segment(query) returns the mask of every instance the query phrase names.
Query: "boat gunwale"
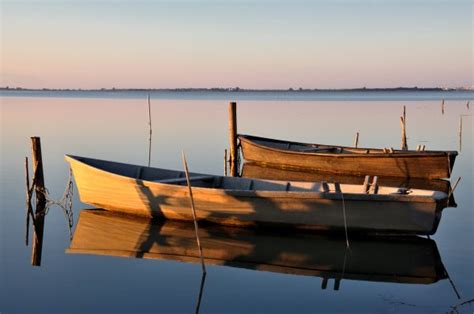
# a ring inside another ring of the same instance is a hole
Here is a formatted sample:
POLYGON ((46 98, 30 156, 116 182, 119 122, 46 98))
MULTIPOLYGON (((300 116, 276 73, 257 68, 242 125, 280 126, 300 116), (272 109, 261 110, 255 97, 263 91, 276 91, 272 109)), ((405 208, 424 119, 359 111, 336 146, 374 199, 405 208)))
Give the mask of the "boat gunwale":
MULTIPOLYGON (((358 201, 402 202, 435 203, 439 203, 448 197, 445 192, 437 191, 439 196, 432 195, 375 194, 353 193, 342 193, 314 191, 274 191, 266 190, 262 191, 254 190, 244 190, 216 188, 198 187, 192 187, 193 189, 206 194, 211 194, 215 196, 229 196, 262 198, 322 199, 337 200, 358 201)), ((139 182, 145 182, 150 185, 154 185, 159 187, 172 188, 183 191, 187 191, 187 186, 163 183, 135 178, 119 174, 96 167, 89 164, 77 158, 93 160, 106 163, 108 162, 121 164, 127 166, 132 166, 162 170, 170 170, 166 169, 129 164, 73 155, 65 155, 66 161, 70 162, 70 160, 79 163, 83 166, 111 177, 122 181, 131 183, 136 185, 139 182)), ((274 180, 254 179, 262 181, 276 181, 274 180)), ((213 176, 224 178, 223 176, 215 175, 213 176)), ((288 182, 301 182, 299 181, 285 181, 288 182)), ((172 170, 178 172, 178 170, 172 170)))

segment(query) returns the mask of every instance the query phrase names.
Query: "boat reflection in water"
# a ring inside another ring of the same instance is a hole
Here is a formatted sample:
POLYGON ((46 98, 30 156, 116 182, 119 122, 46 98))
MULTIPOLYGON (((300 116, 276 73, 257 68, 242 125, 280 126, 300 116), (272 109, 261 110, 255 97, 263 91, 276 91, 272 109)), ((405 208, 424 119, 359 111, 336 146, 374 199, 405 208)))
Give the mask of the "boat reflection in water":
MULTIPOLYGON (((405 237, 370 237, 350 239, 350 249, 346 248, 345 238, 305 232, 246 229, 204 224, 200 223, 199 234, 206 265, 219 265, 295 275, 314 276, 323 278, 322 288, 326 287, 328 279, 335 279, 335 289, 339 289, 340 279, 421 284, 431 284, 448 277, 441 260, 435 241, 415 236, 405 237)), ((101 210, 83 210, 80 215, 73 239, 67 253, 102 255, 167 260, 194 263, 200 263, 199 253, 192 223, 167 220, 161 220, 128 216, 101 210)))
MULTIPOLYGON (((240 176, 246 178, 253 178, 269 180, 284 180, 308 182, 317 182, 324 181, 332 183, 337 182, 341 184, 363 184, 365 176, 350 175, 344 174, 327 173, 321 172, 278 168, 253 162, 243 162, 240 172, 240 176)), ((458 207, 454 199, 454 194, 450 194, 451 188, 450 181, 442 179, 426 179, 416 178, 394 177, 388 177, 378 176, 378 184, 382 186, 412 189, 439 191, 450 195, 449 201, 446 207, 458 207)))

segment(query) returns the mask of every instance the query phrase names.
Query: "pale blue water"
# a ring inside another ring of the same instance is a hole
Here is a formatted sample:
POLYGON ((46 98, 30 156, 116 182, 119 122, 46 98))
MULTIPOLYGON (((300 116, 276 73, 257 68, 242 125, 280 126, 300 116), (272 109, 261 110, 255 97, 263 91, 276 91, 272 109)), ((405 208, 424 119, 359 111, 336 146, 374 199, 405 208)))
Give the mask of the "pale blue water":
MULTIPOLYGON (((355 132, 360 131, 360 146, 398 147, 400 143, 399 117, 403 105, 407 105, 408 141, 411 148, 424 143, 428 149, 458 150, 459 116, 463 115, 463 134, 462 149, 453 171, 452 180, 463 177, 455 193, 458 208, 445 208, 437 233, 433 237, 442 262, 462 298, 457 297, 448 279, 442 279, 432 284, 379 282, 342 279, 340 290, 332 290, 332 280, 325 291, 321 289, 321 277, 299 276, 222 266, 209 266, 201 306, 201 313, 248 312, 386 312, 447 313, 454 305, 474 299, 474 248, 472 103, 469 110, 465 104, 474 98, 471 92, 444 93, 358 94, 339 94, 312 95, 288 94, 192 93, 152 94, 153 138, 152 165, 181 170, 180 151, 186 150, 191 171, 221 174, 223 170, 223 151, 227 146, 227 102, 238 100, 239 132, 293 140, 351 145, 355 132), (445 113, 441 114, 441 98, 445 99, 445 113)), ((67 153, 146 165, 148 137, 146 93, 113 93, 101 94, 22 92, 16 94, 1 92, 1 107, 0 312, 194 312, 201 279, 201 265, 169 261, 90 255, 74 255, 64 253, 69 246, 68 230, 60 209, 52 208, 46 219, 42 267, 30 266, 30 247, 24 247, 24 193, 23 159, 29 152, 29 136, 41 136, 46 184, 53 197, 60 198, 68 175, 68 167, 62 157, 67 153)), ((76 221, 81 209, 91 207, 78 201, 76 192, 74 207, 76 221)), ((460 312, 473 313, 474 307, 471 302, 457 308, 460 312)))
POLYGON ((141 98, 145 95, 150 94, 152 98, 159 99, 218 100, 233 100, 290 101, 332 100, 336 101, 349 100, 379 101, 384 100, 439 100, 443 99, 452 100, 459 100, 472 99, 474 96, 474 91, 408 91, 313 91, 215 91, 211 92, 207 91, 187 91, 183 92, 162 90, 162 91, 80 91, 25 91, 1 90, 0 96, 5 97, 54 97, 75 98, 79 97, 84 98, 109 98, 134 99, 141 98))

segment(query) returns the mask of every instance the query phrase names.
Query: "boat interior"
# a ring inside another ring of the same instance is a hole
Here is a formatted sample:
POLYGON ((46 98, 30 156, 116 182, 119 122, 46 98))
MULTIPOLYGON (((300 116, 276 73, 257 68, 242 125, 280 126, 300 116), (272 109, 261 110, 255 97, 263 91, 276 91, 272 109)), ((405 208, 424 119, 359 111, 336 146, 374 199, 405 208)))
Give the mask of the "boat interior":
MULTIPOLYGON (((239 135, 240 138, 246 138, 259 145, 281 150, 293 151, 295 152, 339 154, 360 154, 383 153, 389 153, 406 154, 413 153, 413 150, 399 150, 391 148, 376 149, 372 148, 360 148, 339 146, 329 145, 300 143, 257 137, 245 135, 239 135)), ((423 150, 420 149, 415 152, 430 152, 423 149, 423 150)))
MULTIPOLYGON (((190 181, 193 187, 197 187, 241 191, 307 192, 332 193, 365 194, 396 195, 412 195, 432 197, 439 199, 446 198, 446 194, 442 192, 425 190, 378 186, 376 177, 370 182, 367 180, 359 185, 353 184, 341 184, 337 182, 310 182, 269 180, 248 178, 220 176, 195 173, 190 172, 190 181)), ((187 186, 186 176, 184 171, 180 171, 127 164, 82 157, 68 156, 95 168, 108 172, 138 180, 149 181, 165 184, 187 186)))

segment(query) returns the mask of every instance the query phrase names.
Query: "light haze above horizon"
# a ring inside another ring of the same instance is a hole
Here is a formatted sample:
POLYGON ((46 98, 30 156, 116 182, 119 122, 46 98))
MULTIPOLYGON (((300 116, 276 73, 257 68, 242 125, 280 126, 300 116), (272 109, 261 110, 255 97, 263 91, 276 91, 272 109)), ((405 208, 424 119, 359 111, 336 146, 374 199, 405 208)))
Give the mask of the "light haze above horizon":
POLYGON ((326 88, 340 89, 365 87, 369 88, 418 87, 473 87, 473 2, 461 0, 445 1, 315 1, 308 2, 246 1, 235 2, 213 1, 128 1, 1 1, 0 3, 1 15, 1 51, 0 86, 32 88, 192 88, 237 87, 248 89, 326 88))

